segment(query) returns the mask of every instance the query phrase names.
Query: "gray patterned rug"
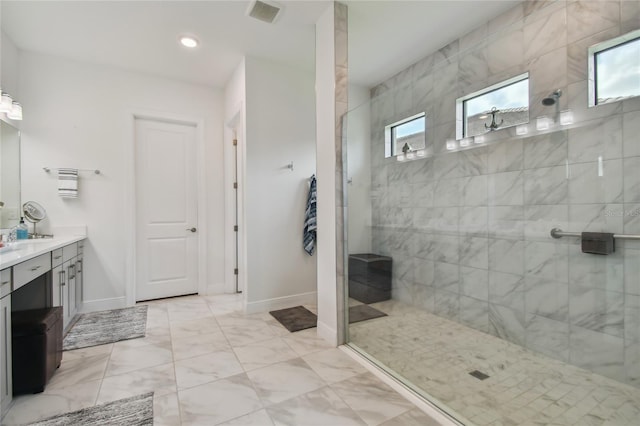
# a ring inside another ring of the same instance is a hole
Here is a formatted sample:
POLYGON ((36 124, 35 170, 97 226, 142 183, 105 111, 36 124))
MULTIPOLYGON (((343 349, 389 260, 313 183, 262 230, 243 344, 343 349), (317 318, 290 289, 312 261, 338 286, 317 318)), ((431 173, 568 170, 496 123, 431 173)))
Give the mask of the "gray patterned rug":
POLYGON ((66 426, 70 425, 121 426, 142 426, 153 425, 153 392, 145 394, 123 399, 55 416, 49 418, 38 422, 32 423, 28 426, 66 426))
POLYGON ((80 315, 77 321, 68 332, 63 341, 63 350, 69 350, 105 344, 145 336, 146 330, 147 306, 143 305, 128 308, 96 312, 89 313, 80 315))

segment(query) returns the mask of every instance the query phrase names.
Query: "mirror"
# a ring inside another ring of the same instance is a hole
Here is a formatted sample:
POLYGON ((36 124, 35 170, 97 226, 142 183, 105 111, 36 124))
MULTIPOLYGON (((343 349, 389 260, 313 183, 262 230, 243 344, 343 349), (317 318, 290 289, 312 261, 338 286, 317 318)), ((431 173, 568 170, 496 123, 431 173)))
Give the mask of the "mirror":
POLYGON ((0 121, 0 228, 11 228, 19 223, 21 209, 20 188, 20 134, 19 130, 4 121, 0 121))

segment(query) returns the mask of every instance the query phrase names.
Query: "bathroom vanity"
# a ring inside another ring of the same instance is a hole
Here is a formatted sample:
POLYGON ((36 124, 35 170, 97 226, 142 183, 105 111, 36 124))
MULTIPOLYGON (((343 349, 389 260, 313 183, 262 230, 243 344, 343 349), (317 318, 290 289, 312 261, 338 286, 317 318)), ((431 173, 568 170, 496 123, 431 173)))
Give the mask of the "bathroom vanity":
POLYGON ((12 374, 12 331, 11 316, 12 312, 35 310, 60 306, 63 312, 62 319, 62 328, 66 331, 82 302, 83 260, 85 236, 69 236, 46 239, 18 241, 0 249, 0 413, 5 413, 13 397, 12 374))

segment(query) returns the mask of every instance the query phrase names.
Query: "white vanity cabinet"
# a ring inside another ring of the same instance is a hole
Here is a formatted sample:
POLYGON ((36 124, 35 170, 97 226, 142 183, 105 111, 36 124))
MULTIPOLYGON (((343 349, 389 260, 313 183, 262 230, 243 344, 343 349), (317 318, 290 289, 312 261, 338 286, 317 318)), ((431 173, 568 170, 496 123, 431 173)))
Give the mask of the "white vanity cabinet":
POLYGON ((79 241, 77 244, 78 248, 77 257, 75 264, 76 265, 75 272, 75 303, 74 307, 75 309, 74 316, 77 311, 82 305, 83 297, 83 285, 84 251, 84 241, 79 241))
POLYGON ((12 400, 12 357, 11 334, 11 299, 10 295, 12 288, 12 269, 8 268, 0 271, 0 369, 0 413, 5 413, 9 406, 12 400))
MULTIPOLYGON (((73 318, 77 313, 79 306, 77 294, 80 290, 78 282, 79 280, 81 288, 82 279, 78 280, 78 254, 83 249, 78 247, 79 243, 74 243, 52 252, 52 306, 63 306, 63 329, 66 329, 73 318)), ((80 274, 82 270, 80 267, 80 274)))
POLYGON ((8 409, 12 401, 13 390, 12 375, 12 307, 19 312, 40 307, 63 306, 63 328, 66 330, 74 316, 80 308, 82 301, 82 265, 85 237, 63 237, 49 241, 22 242, 13 250, 3 252, 0 258, 0 419, 8 409))
POLYGON ((62 264, 54 267, 52 271, 52 306, 56 307, 59 306, 63 306, 62 288, 65 284, 64 272, 62 264))

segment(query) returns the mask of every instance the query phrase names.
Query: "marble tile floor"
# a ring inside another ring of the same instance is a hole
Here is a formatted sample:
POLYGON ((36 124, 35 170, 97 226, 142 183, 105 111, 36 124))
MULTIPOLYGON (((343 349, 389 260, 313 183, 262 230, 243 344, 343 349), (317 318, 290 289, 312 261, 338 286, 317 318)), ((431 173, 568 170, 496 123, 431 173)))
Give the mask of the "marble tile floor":
POLYGON ((441 407, 445 406, 457 413, 456 418, 464 423, 481 426, 594 425, 619 426, 640 425, 640 389, 613 380, 535 353, 514 344, 394 300, 371 304, 389 316, 351 325, 349 329, 351 342, 439 401, 441 407), (481 381, 468 374, 476 369, 490 377, 481 381))
POLYGON ((43 393, 16 397, 12 406, 2 421, 2 425, 17 425, 36 421, 50 416, 147 392, 154 391, 154 422, 155 426, 192 425, 307 425, 330 426, 353 425, 440 425, 369 372, 339 349, 333 348, 317 337, 315 328, 291 334, 267 313, 248 315, 242 313, 240 296, 231 295, 214 296, 192 296, 149 302, 146 337, 142 338, 65 352, 62 364, 43 393))

